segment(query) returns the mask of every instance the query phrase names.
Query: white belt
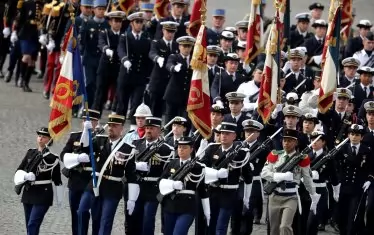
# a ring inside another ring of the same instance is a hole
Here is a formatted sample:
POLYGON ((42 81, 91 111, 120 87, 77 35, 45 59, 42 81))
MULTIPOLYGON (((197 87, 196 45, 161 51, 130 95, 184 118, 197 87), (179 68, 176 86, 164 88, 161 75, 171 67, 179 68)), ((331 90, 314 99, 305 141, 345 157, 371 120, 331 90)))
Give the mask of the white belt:
POLYGON ((326 187, 327 186, 326 183, 314 183, 314 186, 317 187, 326 187))
POLYGON ((253 176, 253 180, 256 180, 261 181, 262 180, 261 176, 253 176))
POLYGON ((104 175, 103 174, 102 178, 113 181, 120 182, 123 180, 121 179, 123 178, 110 176, 104 175))
POLYGON ((38 181, 35 181, 31 182, 31 185, 41 185, 48 184, 52 183, 52 180, 42 180, 38 181))
POLYGON ((157 177, 144 177, 143 180, 145 181, 149 181, 154 182, 158 181, 159 178, 157 177))
POLYGON ((83 167, 83 170, 86 171, 92 171, 93 170, 92 167, 83 167))
POLYGON ((178 194, 188 194, 195 195, 195 191, 191 190, 181 190, 176 193, 178 194))
POLYGON ((220 185, 219 187, 223 189, 238 189, 239 187, 239 185, 220 185))
POLYGON ((297 191, 298 190, 294 187, 295 188, 287 188, 283 190, 282 188, 278 187, 276 189, 277 192, 282 193, 296 193, 297 191))

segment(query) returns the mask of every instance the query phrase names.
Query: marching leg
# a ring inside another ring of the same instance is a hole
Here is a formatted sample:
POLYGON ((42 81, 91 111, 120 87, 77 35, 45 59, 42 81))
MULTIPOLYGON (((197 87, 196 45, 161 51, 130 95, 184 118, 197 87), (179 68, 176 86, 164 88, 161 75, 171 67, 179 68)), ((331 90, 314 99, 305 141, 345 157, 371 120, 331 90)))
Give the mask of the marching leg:
POLYGON ((118 204, 120 200, 119 199, 111 198, 101 198, 101 207, 102 211, 101 215, 100 226, 99 235, 110 235, 112 230, 115 215, 118 204))
POLYGON ((44 217, 47 212, 49 208, 49 206, 47 205, 32 205, 32 208, 27 226, 28 234, 29 235, 38 235, 39 233, 40 227, 43 221, 44 217))
MULTIPOLYGON (((80 235, 84 235, 88 234, 88 230, 90 215, 89 210, 91 209, 91 205, 93 198, 93 193, 89 192, 90 191, 85 191, 82 196, 81 198, 77 212, 78 222, 78 234, 80 235)), ((94 222, 93 225, 94 227, 94 222)))

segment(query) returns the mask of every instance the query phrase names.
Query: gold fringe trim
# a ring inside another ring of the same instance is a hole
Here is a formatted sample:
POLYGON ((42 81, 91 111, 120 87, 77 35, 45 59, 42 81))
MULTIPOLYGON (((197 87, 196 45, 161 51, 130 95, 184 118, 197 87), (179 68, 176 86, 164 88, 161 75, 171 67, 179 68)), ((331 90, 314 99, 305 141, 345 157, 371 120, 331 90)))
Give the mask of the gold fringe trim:
POLYGON ((83 101, 83 95, 79 95, 81 96, 76 96, 73 101, 73 105, 77 105, 82 103, 83 101))
POLYGON ((318 98, 318 109, 320 113, 325 113, 330 109, 333 104, 333 102, 331 102, 325 107, 324 108, 320 106, 320 102, 325 100, 328 96, 333 96, 334 91, 330 91, 332 92, 329 92, 318 98))
POLYGON ((200 118, 196 116, 194 112, 190 111, 188 111, 188 115, 191 121, 195 128, 199 130, 200 134, 206 139, 208 139, 210 138, 212 134, 212 130, 210 126, 206 125, 200 118))
POLYGON ((70 109, 68 112, 55 119, 50 121, 48 125, 48 128, 52 138, 53 139, 57 141, 58 140, 67 132, 71 129, 72 110, 70 109), (52 129, 60 125, 65 122, 67 122, 67 124, 60 132, 56 133, 52 129))
POLYGON ((52 100, 50 107, 53 109, 57 109, 59 112, 64 113, 68 112, 68 110, 72 109, 68 107, 63 104, 60 103, 56 101, 52 100))

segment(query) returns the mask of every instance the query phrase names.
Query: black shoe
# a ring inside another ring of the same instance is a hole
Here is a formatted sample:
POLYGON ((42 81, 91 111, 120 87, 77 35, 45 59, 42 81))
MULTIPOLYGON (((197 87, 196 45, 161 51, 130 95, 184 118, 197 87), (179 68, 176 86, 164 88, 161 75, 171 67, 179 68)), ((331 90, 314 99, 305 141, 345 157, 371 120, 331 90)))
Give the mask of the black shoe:
POLYGON ((257 225, 261 224, 261 223, 260 219, 255 219, 254 222, 254 224, 258 224, 257 225))
POLYGON ((320 224, 318 227, 318 231, 325 231, 325 225, 320 224))
POLYGON ((4 78, 4 75, 2 71, 0 71, 0 78, 4 78))
POLYGON ((43 97, 48 100, 50 97, 50 96, 49 92, 43 91, 43 97))
POLYGON ((32 92, 32 90, 28 85, 24 85, 26 86, 23 86, 23 91, 26 92, 32 92))
POLYGON ((34 69, 32 72, 32 75, 37 75, 38 73, 38 71, 34 69))
POLYGON ((8 83, 10 82, 12 77, 12 73, 8 71, 5 77, 5 82, 8 83))
POLYGON ((44 78, 44 74, 40 73, 39 73, 37 77, 39 79, 43 79, 44 78))

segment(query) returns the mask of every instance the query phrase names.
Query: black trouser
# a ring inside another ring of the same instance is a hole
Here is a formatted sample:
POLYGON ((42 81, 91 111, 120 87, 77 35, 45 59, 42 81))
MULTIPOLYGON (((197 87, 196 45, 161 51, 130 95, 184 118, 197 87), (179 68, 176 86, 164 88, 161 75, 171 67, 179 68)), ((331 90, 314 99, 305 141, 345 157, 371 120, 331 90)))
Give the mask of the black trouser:
POLYGON ((22 56, 21 52, 20 45, 19 41, 18 41, 13 44, 12 44, 9 58, 8 71, 11 78, 13 73, 13 72, 17 65, 15 84, 16 83, 17 85, 17 82, 20 76, 21 68, 21 60, 22 56))
MULTIPOLYGON (((44 74, 46 70, 47 61, 48 57, 48 52, 45 46, 41 46, 40 51, 40 55, 39 68, 42 75, 44 75, 44 74)), ((59 76, 58 74, 57 76, 59 76)), ((58 62, 59 64, 59 61, 58 62)))
MULTIPOLYGON (((307 228, 307 235, 317 235, 318 233, 318 227, 320 224, 324 224, 326 214, 328 214, 328 201, 329 203, 328 195, 329 197, 328 191, 326 187, 316 187, 316 193, 321 195, 321 197, 318 203, 317 208, 317 213, 315 214, 311 210, 309 213, 307 228)), ((304 207, 303 210, 305 209, 304 207)))
POLYGON ((161 118, 163 114, 164 103, 165 103, 163 99, 163 95, 164 94, 160 93, 149 92, 150 96, 150 108, 153 116, 161 118))
POLYGON ((118 102, 116 112, 119 115, 127 116, 128 104, 131 97, 131 104, 129 116, 131 117, 131 124, 136 124, 135 119, 133 116, 134 115, 137 108, 142 102, 145 88, 144 84, 125 83, 121 81, 121 78, 119 78, 119 83, 117 87, 117 92, 118 102))
MULTIPOLYGON (((363 195, 363 191, 359 191, 354 194, 348 194, 340 192, 338 205, 339 209, 339 219, 338 223, 339 225, 340 235, 364 234, 365 225, 364 221, 365 209, 366 199, 366 195, 363 195), (357 211, 357 217, 355 217, 357 211)), ((373 221, 369 221, 369 223, 373 223, 373 221)))
POLYGON ((195 235, 206 235, 207 233, 207 226, 203 209, 201 201, 201 199, 198 195, 196 198, 196 208, 195 227, 195 235))
POLYGON ((102 115, 102 111, 105 103, 107 101, 108 91, 110 86, 111 88, 111 85, 116 84, 116 80, 118 76, 119 66, 119 65, 115 66, 106 66, 108 74, 100 73, 97 76, 96 85, 96 89, 94 98, 94 102, 92 108, 98 111, 100 111, 101 116, 102 115))
POLYGON ((253 180, 252 187, 251 195, 250 199, 249 206, 252 211, 252 212, 254 219, 259 220, 261 220, 263 212, 263 202, 262 193, 261 184, 260 180, 253 180))
POLYGON ((366 214, 366 233, 367 235, 372 234, 374 234, 374 186, 371 186, 368 191, 367 209, 366 214))

